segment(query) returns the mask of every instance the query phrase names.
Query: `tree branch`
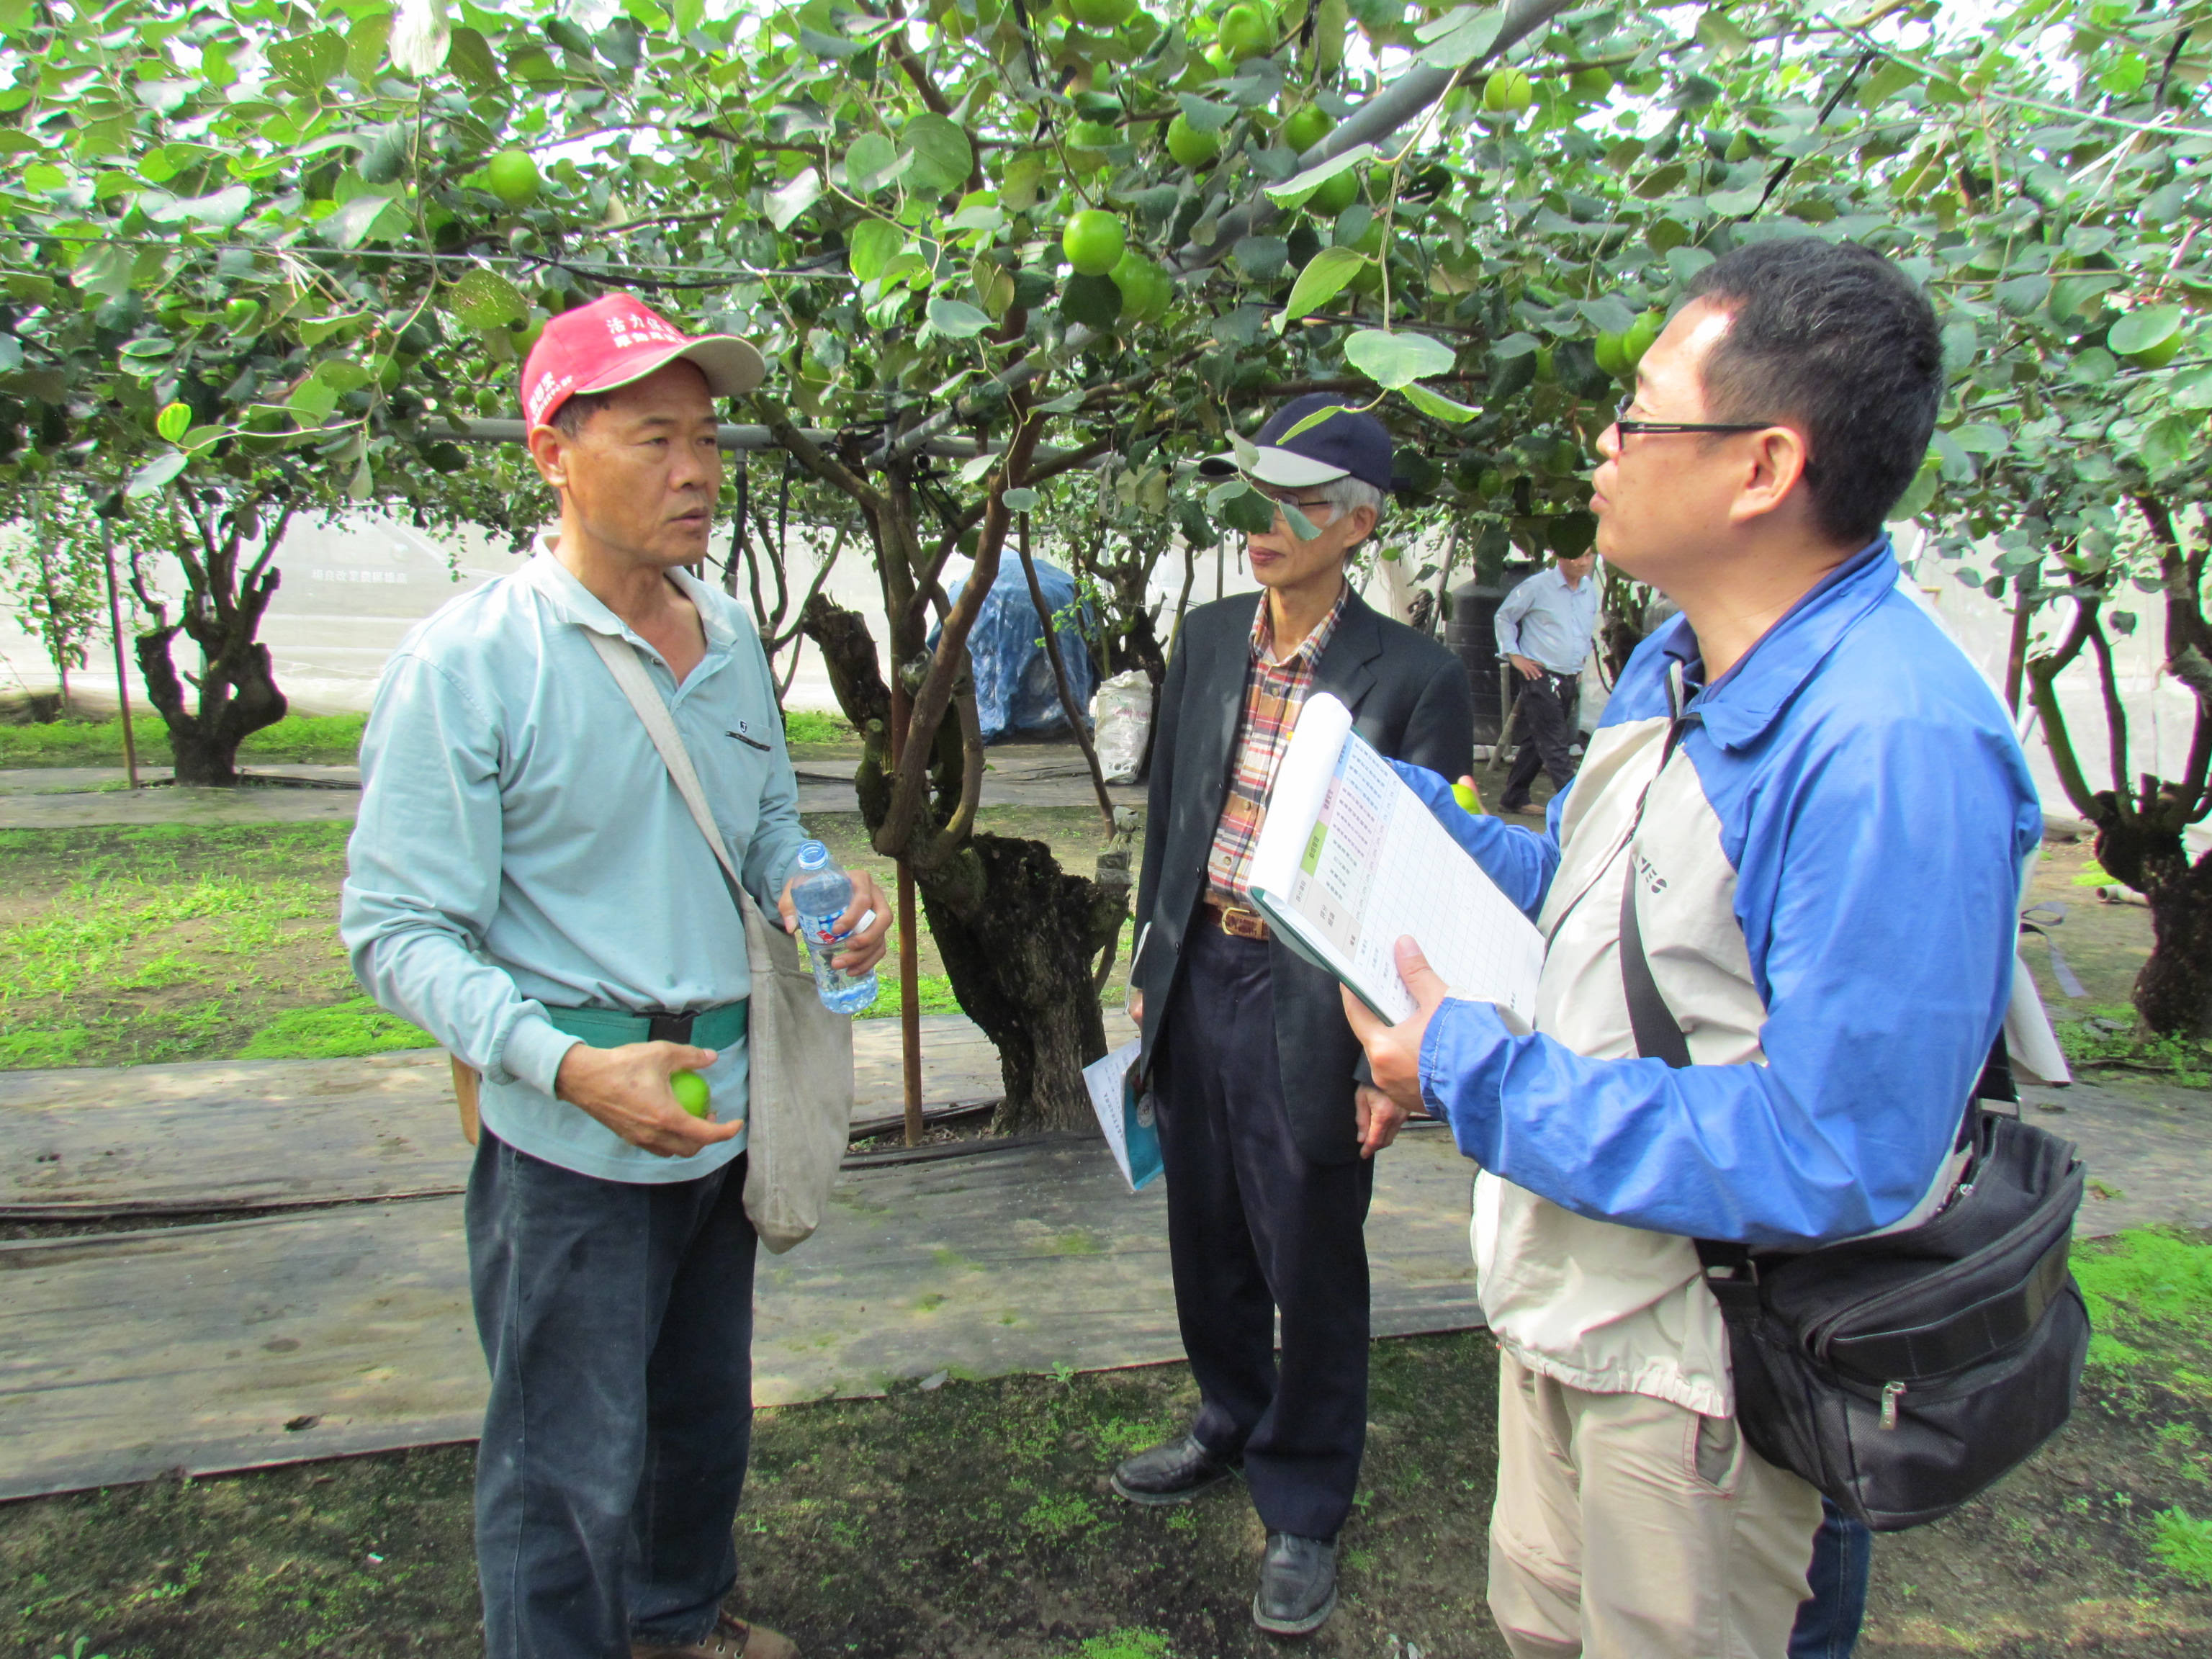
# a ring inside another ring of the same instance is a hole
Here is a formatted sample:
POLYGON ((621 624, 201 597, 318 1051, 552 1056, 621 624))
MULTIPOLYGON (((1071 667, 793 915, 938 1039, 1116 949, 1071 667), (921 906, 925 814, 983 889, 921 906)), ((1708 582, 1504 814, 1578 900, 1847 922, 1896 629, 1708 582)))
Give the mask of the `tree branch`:
POLYGON ((2058 648, 2030 659, 2027 665, 2030 697, 2037 711, 2058 779, 2068 799, 2082 817, 2094 824, 2102 824, 2109 816, 2087 783, 2054 686, 2057 675, 2078 655, 2087 641, 2090 619, 2102 597, 2076 590, 2071 595, 2077 605, 2075 617, 2066 639, 2058 648))
POLYGON ((1020 389, 1012 399, 1017 422, 1000 470, 994 478, 974 565, 960 598, 945 620, 927 675, 915 693, 889 810, 875 845, 887 857, 900 855, 918 825, 926 790, 928 757, 966 659, 966 641, 995 580, 1012 515, 1003 499, 1007 489, 1021 485, 1044 422, 1033 417, 1026 389, 1020 389))

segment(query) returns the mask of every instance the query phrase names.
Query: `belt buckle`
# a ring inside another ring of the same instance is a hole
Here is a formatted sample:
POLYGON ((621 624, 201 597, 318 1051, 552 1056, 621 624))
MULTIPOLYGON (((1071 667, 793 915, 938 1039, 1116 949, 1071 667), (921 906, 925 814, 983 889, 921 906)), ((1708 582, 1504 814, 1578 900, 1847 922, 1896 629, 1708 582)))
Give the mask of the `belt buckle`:
POLYGON ((1267 923, 1255 910, 1235 906, 1224 906, 1218 912, 1222 931, 1231 936, 1247 939, 1263 940, 1267 938, 1267 923))
POLYGON ((690 1045, 695 1014, 660 1012, 646 1015, 648 1021, 647 1041, 690 1045))

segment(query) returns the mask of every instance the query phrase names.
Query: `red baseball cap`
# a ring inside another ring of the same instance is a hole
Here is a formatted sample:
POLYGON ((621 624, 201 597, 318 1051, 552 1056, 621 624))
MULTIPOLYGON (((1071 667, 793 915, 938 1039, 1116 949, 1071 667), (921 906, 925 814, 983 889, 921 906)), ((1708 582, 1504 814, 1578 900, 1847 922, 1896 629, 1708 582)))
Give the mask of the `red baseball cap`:
POLYGON ((744 340, 731 335, 687 336, 629 294, 617 293, 549 319, 529 354, 521 375, 522 398, 528 426, 544 425, 564 400, 575 394, 606 392, 635 382, 673 361, 690 361, 700 368, 714 396, 740 396, 755 389, 765 377, 765 366, 758 351, 744 340))

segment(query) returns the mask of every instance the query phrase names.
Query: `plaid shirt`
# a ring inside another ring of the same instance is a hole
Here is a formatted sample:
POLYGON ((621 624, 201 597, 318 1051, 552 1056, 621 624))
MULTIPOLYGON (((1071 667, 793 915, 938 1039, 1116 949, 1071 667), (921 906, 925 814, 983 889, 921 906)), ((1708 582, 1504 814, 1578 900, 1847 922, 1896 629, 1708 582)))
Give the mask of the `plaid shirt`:
POLYGON ((1265 817, 1267 797, 1296 718, 1311 687, 1315 667, 1338 625, 1350 587, 1345 585, 1328 616, 1282 661, 1275 661, 1269 604, 1259 605, 1250 637, 1245 696, 1236 741, 1236 762, 1207 860, 1207 897, 1224 902, 1249 906, 1249 861, 1265 817))

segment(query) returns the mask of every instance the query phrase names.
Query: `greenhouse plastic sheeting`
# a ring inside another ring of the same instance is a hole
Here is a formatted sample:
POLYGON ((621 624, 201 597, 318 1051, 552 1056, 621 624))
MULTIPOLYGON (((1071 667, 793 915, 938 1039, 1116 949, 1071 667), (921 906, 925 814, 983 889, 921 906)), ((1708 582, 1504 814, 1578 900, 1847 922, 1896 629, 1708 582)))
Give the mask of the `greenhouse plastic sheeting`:
MULTIPOLYGON (((1043 631, 1018 560, 1010 560, 1001 568, 969 640, 982 738, 988 744, 1012 733, 1037 734, 1067 729, 1050 664, 1041 648, 1043 631)), ((1048 609, 1061 623, 1057 636, 1076 708, 1087 708, 1097 680, 1091 658, 1073 611, 1076 584, 1067 572, 1040 561, 1036 568, 1048 609)), ((965 580, 952 586, 950 595, 956 603, 965 580)), ((1091 621, 1087 610, 1081 613, 1084 625, 1091 621)))

